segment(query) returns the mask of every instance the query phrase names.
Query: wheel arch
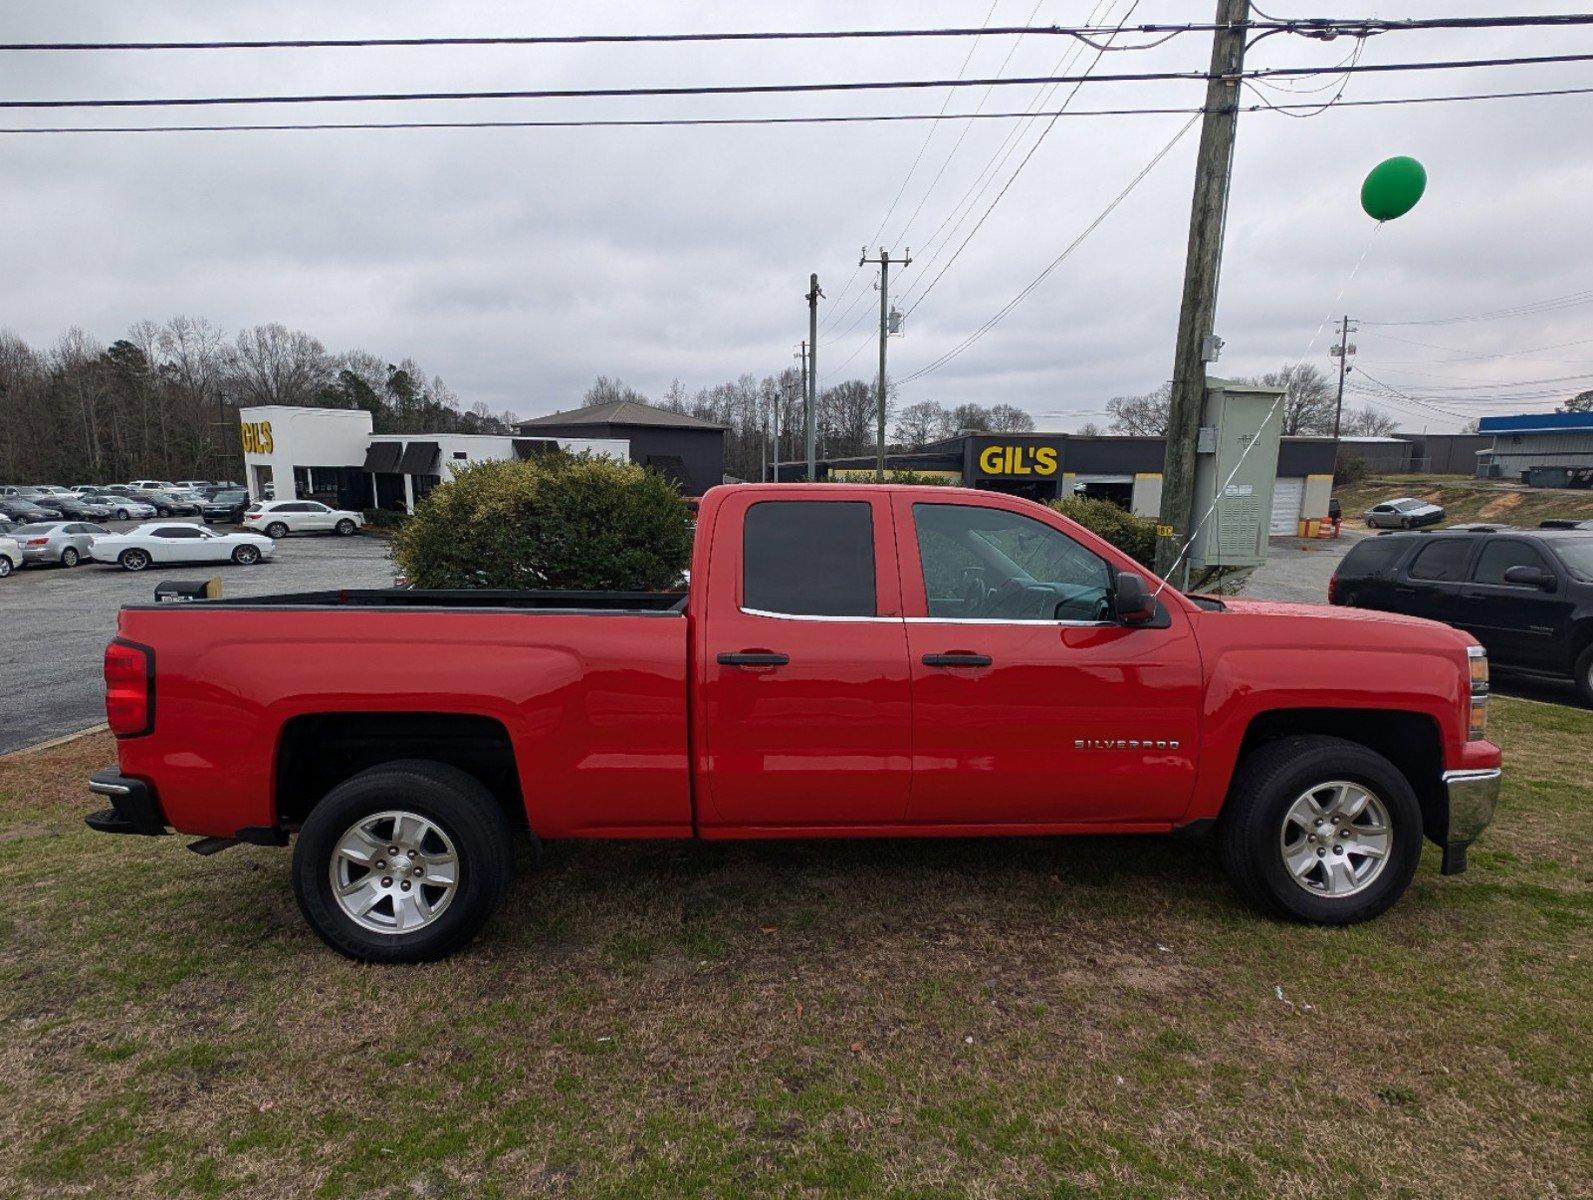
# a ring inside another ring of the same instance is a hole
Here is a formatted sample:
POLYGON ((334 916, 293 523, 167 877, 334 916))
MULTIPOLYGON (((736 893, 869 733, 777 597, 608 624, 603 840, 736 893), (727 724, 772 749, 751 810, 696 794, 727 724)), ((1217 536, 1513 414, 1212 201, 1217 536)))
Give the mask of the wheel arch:
POLYGON ((420 759, 455 767, 479 781, 497 799, 512 827, 526 827, 527 819, 513 745, 507 727, 498 719, 472 713, 406 712, 347 712, 298 715, 285 722, 279 734, 273 781, 274 809, 279 826, 299 826, 311 810, 332 788, 365 770, 386 762, 420 759))
POLYGON ((1376 709, 1294 708, 1262 711, 1251 718, 1241 743, 1235 771, 1256 750, 1283 737, 1306 735, 1332 736, 1360 744, 1389 760, 1408 781, 1422 809, 1424 833, 1431 840, 1441 840, 1448 826, 1448 799, 1442 782, 1443 766, 1443 742, 1438 722, 1428 714, 1401 710, 1376 709))

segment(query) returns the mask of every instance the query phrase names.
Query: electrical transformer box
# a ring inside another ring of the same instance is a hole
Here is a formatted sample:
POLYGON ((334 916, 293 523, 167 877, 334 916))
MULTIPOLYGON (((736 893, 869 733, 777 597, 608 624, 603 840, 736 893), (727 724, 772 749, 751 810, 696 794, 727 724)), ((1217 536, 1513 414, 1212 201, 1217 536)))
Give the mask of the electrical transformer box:
POLYGON ((1192 521, 1199 523, 1189 561, 1195 569, 1218 566, 1258 566, 1266 560, 1273 492, 1277 472, 1283 409, 1280 399, 1284 389, 1211 378, 1207 382, 1197 453, 1192 521))

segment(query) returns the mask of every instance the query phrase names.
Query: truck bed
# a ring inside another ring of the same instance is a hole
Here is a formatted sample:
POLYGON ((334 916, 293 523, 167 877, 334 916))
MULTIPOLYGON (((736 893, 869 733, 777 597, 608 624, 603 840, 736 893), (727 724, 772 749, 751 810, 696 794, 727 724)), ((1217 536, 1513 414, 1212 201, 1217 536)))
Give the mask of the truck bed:
MULTIPOLYGON (((687 592, 459 590, 394 589, 334 589, 229 599, 195 600, 186 603, 202 609, 247 609, 374 608, 416 610, 457 609, 509 609, 580 615, 675 615, 685 612, 687 592)), ((133 609, 172 607, 169 602, 125 606, 133 609)))

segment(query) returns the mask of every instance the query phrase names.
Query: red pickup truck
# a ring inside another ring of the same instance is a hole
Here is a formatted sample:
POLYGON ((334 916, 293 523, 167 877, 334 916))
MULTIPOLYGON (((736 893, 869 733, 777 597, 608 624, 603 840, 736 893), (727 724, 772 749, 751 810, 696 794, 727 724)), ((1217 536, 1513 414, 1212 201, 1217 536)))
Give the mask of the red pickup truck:
POLYGON ((1464 869, 1467 846, 1491 820, 1500 782, 1500 750, 1485 739, 1488 662, 1472 637, 1435 622, 1362 611, 1186 596, 1147 577, 1132 558, 1051 510, 1015 497, 942 487, 768 485, 715 488, 702 501, 689 586, 684 594, 352 591, 125 607, 105 659, 108 716, 120 762, 90 783, 114 805, 87 818, 105 832, 201 834, 201 853, 243 842, 285 845, 296 832, 292 877, 305 918, 339 952, 381 962, 438 958, 469 940, 501 900, 513 866, 512 826, 539 838, 746 838, 1187 833, 1212 830, 1237 891, 1267 911, 1334 925, 1372 918, 1403 894, 1427 837, 1442 847, 1444 873, 1464 869))

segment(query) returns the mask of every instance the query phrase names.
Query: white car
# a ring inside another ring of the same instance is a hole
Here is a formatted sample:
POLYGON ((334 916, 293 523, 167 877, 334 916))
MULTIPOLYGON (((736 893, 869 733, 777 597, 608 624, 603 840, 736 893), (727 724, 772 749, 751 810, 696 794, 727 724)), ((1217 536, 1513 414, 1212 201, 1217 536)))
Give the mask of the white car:
POLYGON ((20 545, 16 539, 8 536, 0 535, 0 578, 6 577, 21 565, 23 557, 20 545))
POLYGON ((96 536, 90 545, 89 555, 96 562, 116 564, 130 571, 141 571, 153 564, 232 563, 245 566, 256 564, 272 555, 276 546, 270 538, 248 533, 219 533, 201 525, 155 522, 142 525, 125 533, 96 536))
POLYGON ((245 512, 242 522, 244 528, 263 532, 271 538, 281 538, 291 533, 334 532, 343 536, 351 535, 366 523, 363 515, 355 511, 333 509, 322 503, 311 500, 286 500, 282 501, 262 501, 251 504, 245 512))

